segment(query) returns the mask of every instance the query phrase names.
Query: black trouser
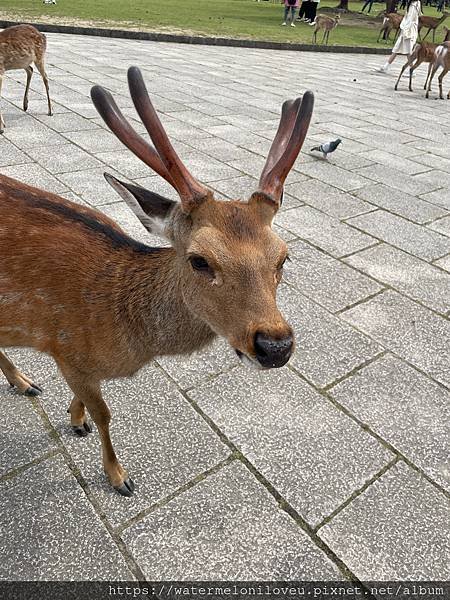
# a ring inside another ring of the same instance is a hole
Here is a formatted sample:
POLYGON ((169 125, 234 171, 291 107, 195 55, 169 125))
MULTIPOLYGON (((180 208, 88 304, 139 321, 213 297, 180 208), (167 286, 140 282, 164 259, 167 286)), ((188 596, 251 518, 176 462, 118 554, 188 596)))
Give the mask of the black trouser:
POLYGON ((309 13, 310 5, 313 3, 309 0, 303 0, 302 4, 301 5, 298 18, 300 19, 304 17, 309 19, 309 13))
POLYGON ((309 14, 307 18, 312 22, 315 20, 316 16, 318 3, 316 2, 310 2, 309 4, 311 5, 309 9, 309 14))

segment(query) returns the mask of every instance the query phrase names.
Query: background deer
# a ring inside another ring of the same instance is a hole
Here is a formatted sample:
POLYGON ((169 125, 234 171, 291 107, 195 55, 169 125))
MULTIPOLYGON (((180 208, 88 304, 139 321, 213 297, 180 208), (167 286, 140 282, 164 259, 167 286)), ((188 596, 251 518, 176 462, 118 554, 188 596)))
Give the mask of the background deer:
POLYGON ((400 25, 403 18, 403 15, 396 13, 387 13, 383 19, 383 23, 378 36, 377 41, 378 43, 382 34, 384 40, 389 40, 389 36, 392 30, 395 30, 394 41, 397 37, 400 29, 400 25))
POLYGON ((317 32, 323 29, 324 31, 322 42, 328 44, 329 37, 331 30, 337 27, 340 19, 340 15, 336 15, 335 18, 323 15, 316 16, 315 27, 313 34, 313 43, 317 43, 317 32))
POLYGON ((431 31, 433 32, 432 37, 434 43, 435 39, 435 35, 437 27, 447 19, 450 14, 446 12, 443 12, 441 18, 425 16, 423 15, 419 17, 418 33, 420 38, 420 33, 422 28, 425 27, 428 29, 425 35, 422 39, 423 42, 431 31))
MULTIPOLYGON (((41 75, 46 89, 48 105, 48 115, 52 115, 52 107, 49 92, 49 85, 44 62, 46 47, 46 37, 36 29, 30 25, 19 25, 12 26, 0 32, 0 101, 1 99, 1 90, 4 73, 9 70, 20 69, 25 69, 27 75, 27 79, 23 102, 23 110, 26 111, 28 107, 28 94, 33 71, 31 64, 34 63, 41 75)), ((3 133, 5 124, 2 115, 0 106, 0 134, 3 133)))
MULTIPOLYGON (((426 42, 422 42, 417 44, 405 64, 402 68, 394 88, 397 91, 400 80, 405 70, 410 66, 409 79, 409 91, 412 91, 412 82, 413 72, 423 63, 429 63, 427 75, 423 89, 427 89, 428 79, 430 75, 435 54, 435 50, 438 45, 433 43, 426 42)), ((450 40, 450 29, 444 26, 444 42, 450 40)))
MULTIPOLYGON (((69 410, 74 433, 84 436, 92 430, 86 420, 85 406, 97 426, 101 438, 104 469, 116 491, 129 497, 135 485, 116 458, 109 432, 111 414, 101 394, 101 380, 130 376, 156 356, 190 353, 207 345, 217 335, 225 337, 243 361, 259 368, 281 367, 289 360, 294 348, 293 332, 277 308, 276 295, 288 247, 270 228, 280 204, 284 182, 298 155, 307 132, 313 109, 313 93, 283 104, 280 122, 256 191, 247 202, 214 200, 212 192, 189 174, 173 148, 151 102, 139 69, 130 67, 128 74, 129 89, 135 106, 153 142, 154 148, 134 131, 117 106, 110 93, 97 85, 90 92, 95 106, 111 130, 135 154, 173 186, 181 199, 179 203, 108 175, 107 180, 124 199, 148 230, 157 231, 171 244, 166 248, 151 248, 128 237, 111 219, 96 211, 0 175, 0 346, 29 346, 53 356, 74 395, 69 410)), ((10 384, 23 393, 35 395, 42 391, 31 379, 19 372, 5 354, 0 353, 0 367, 10 384)))
MULTIPOLYGON (((428 78, 428 87, 426 93, 426 98, 429 98, 429 93, 431 89, 431 84, 437 70, 442 66, 442 70, 438 78, 439 86, 439 98, 444 100, 442 86, 444 77, 450 69, 450 42, 448 41, 436 47, 431 72, 428 78)), ((450 99, 450 89, 447 95, 447 99, 450 99)))

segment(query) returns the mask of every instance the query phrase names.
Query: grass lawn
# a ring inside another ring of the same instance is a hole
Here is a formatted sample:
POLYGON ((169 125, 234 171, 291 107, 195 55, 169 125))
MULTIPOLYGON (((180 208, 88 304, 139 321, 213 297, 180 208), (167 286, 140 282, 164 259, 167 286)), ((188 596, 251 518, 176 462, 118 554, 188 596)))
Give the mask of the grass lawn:
MULTIPOLYGON (((41 0, 0 0, 0 19, 72 24, 76 22, 85 25, 111 26, 117 28, 135 28, 144 30, 277 41, 311 43, 313 28, 303 23, 298 23, 296 28, 281 27, 283 7, 278 3, 250 0, 57 0, 58 5, 44 5, 41 0)), ((386 7, 384 3, 373 4, 372 16, 358 14, 363 2, 349 2, 351 13, 342 16, 340 26, 330 34, 330 44, 365 46, 377 46, 376 40, 382 20, 374 16, 386 7)), ((339 0, 322 0, 320 8, 337 6, 339 0)), ((424 7, 425 14, 437 16, 436 8, 424 7)), ((378 47, 391 47, 385 42, 381 42, 378 47)), ((439 30, 436 41, 442 37, 439 30)))

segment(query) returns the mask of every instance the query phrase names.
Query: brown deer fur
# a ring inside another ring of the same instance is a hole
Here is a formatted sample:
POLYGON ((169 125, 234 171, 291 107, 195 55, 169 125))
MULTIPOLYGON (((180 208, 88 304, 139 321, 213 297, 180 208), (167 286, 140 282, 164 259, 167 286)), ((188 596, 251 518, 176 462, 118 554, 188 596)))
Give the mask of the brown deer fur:
POLYGON ((322 15, 316 16, 315 27, 313 34, 313 43, 317 43, 317 33, 322 29, 324 30, 324 34, 322 39, 322 43, 328 44, 329 36, 331 31, 338 26, 340 18, 339 14, 333 18, 328 16, 322 15))
MULTIPOLYGON (((279 127, 256 192, 246 201, 219 201, 187 172, 172 148, 149 99, 138 69, 129 69, 130 90, 137 109, 154 142, 156 150, 133 131, 107 92, 96 86, 91 95, 103 118, 120 139, 175 187, 182 199, 179 204, 136 186, 106 176, 149 230, 157 226, 170 243, 170 248, 151 248, 130 238, 112 220, 98 212, 0 175, 0 346, 30 346, 53 357, 75 396, 69 408, 74 433, 85 436, 91 429, 86 420, 85 406, 96 424, 102 441, 103 465, 112 485, 123 495, 131 495, 135 486, 116 457, 109 434, 110 412, 101 395, 100 381, 132 375, 155 356, 189 353, 206 345, 217 335, 224 336, 239 355, 255 366, 268 368, 285 365, 293 350, 293 332, 277 308, 276 293, 287 251, 286 244, 270 228, 282 198, 283 183, 302 146, 312 113, 313 97, 309 91, 300 99, 284 103, 279 127)), ((0 353, 0 367, 9 382, 24 393, 37 394, 41 389, 17 369, 5 354, 0 353)))
MULTIPOLYGON (((6 71, 17 69, 25 69, 27 75, 27 79, 23 102, 23 110, 26 111, 28 107, 28 94, 33 71, 31 64, 34 63, 41 75, 45 86, 48 104, 48 115, 52 116, 52 107, 49 92, 49 85, 44 63, 46 47, 46 37, 31 25, 18 25, 9 27, 0 33, 0 101, 3 76, 6 71)), ((3 132, 5 125, 0 108, 0 134, 3 132)))
MULTIPOLYGON (((409 79, 409 91, 412 91, 412 79, 414 71, 423 63, 429 63, 428 71, 424 86, 424 89, 427 89, 428 79, 430 75, 435 54, 435 50, 438 45, 430 42, 421 42, 415 46, 413 51, 404 65, 401 70, 394 88, 397 91, 400 80, 405 70, 410 66, 409 79)), ((444 42, 450 40, 450 29, 444 26, 444 42)))
MULTIPOLYGON (((426 98, 428 98, 434 76, 439 68, 442 67, 442 70, 438 78, 439 86, 439 98, 444 100, 443 93, 443 80, 450 69, 450 42, 448 41, 436 47, 431 72, 428 78, 428 85, 426 93, 426 98)), ((447 95, 447 99, 450 99, 450 89, 447 95)))
POLYGON ((395 31, 394 41, 397 36, 399 31, 401 22, 403 18, 403 15, 396 13, 387 13, 383 19, 383 23, 378 36, 377 43, 382 35, 384 40, 389 40, 389 36, 392 30, 396 30, 395 31))
POLYGON ((446 12, 443 12, 440 18, 435 17, 431 17, 423 15, 419 17, 418 33, 420 38, 420 33, 422 28, 425 27, 428 29, 425 35, 422 39, 423 42, 431 31, 433 32, 432 37, 434 43, 435 39, 435 35, 437 27, 447 19, 450 14, 446 12))

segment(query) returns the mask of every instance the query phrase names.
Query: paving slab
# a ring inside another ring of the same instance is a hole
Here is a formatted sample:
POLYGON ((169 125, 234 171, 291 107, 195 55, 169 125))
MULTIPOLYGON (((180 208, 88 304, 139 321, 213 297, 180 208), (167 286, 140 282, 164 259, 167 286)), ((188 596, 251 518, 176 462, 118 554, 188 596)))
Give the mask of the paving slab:
POLYGON ((289 245, 289 253, 290 261, 285 265, 283 278, 291 284, 296 286, 305 296, 332 312, 337 312, 383 289, 381 285, 350 268, 341 262, 319 251, 305 242, 296 241, 289 245))
POLYGON ((367 425, 442 486, 450 492, 450 438, 449 434, 450 412, 450 393, 401 360, 390 355, 386 355, 330 389, 330 394, 360 420, 367 425))
POLYGON ((40 457, 46 453, 56 448, 56 444, 45 427, 38 413, 29 398, 20 394, 8 384, 2 373, 0 373, 0 392, 1 404, 4 411, 3 418, 2 433, 0 437, 0 477, 13 470, 40 457))
POLYGON ((94 168, 99 168, 103 166, 95 157, 83 150, 69 143, 48 147, 37 147, 28 149, 28 153, 31 158, 48 171, 53 174, 58 174, 79 171, 94 168))
POLYGON ((303 206, 279 213, 275 220, 277 224, 290 231, 304 240, 309 242, 332 255, 338 257, 345 256, 374 244, 377 241, 372 237, 356 230, 341 222, 309 206, 303 206))
POLYGON ((367 203, 326 183, 313 179, 315 180, 302 181, 285 186, 285 192, 305 203, 329 215, 338 219, 344 219, 374 210, 373 206, 367 203))
POLYGON ((438 233, 419 226, 400 217, 391 214, 383 210, 379 210, 374 212, 349 219, 348 223, 367 233, 407 252, 425 260, 433 260, 441 257, 450 251, 450 239, 438 233))
POLYGON ((121 535, 147 578, 153 580, 249 580, 262 581, 306 579, 311 580, 317 579, 328 580, 342 577, 337 569, 293 520, 281 510, 275 500, 244 466, 234 462, 148 516, 142 521, 126 530, 121 535))
POLYGON ((373 184, 354 191, 354 194, 360 198, 374 205, 419 224, 422 224, 446 215, 448 211, 444 208, 423 200, 421 198, 427 199, 428 195, 427 193, 420 198, 381 184, 373 184))
POLYGON ((86 438, 75 437, 71 431, 66 411, 72 396, 65 383, 59 380, 46 387, 42 403, 53 425, 81 471, 100 506, 113 525, 119 525, 165 497, 226 458, 230 453, 217 436, 181 395, 173 384, 158 367, 148 366, 132 379, 116 380, 103 386, 103 395, 112 412, 111 437, 119 459, 137 485, 132 499, 119 496, 107 482, 102 466, 99 435, 96 430, 86 438))
POLYGON ((286 369, 261 375, 257 372, 241 369, 221 376, 188 393, 238 448, 274 486, 293 507, 313 526, 317 525, 393 458, 392 454, 356 424, 352 422, 331 403, 293 373, 286 369))
POLYGON ((0 579, 17 581, 54 580, 64 581, 77 580, 130 580, 134 579, 117 547, 71 472, 60 456, 56 456, 24 471, 16 478, 0 482, 0 529, 2 533, 0 541, 2 559, 0 563, 0 579))
POLYGON ((331 314, 317 304, 308 299, 293 287, 283 286, 279 294, 279 305, 282 312, 293 328, 296 336, 296 349, 290 363, 311 382, 320 388, 327 386, 381 352, 383 348, 370 338, 349 326, 340 318, 331 314))
POLYGON ((16 179, 28 185, 49 191, 49 192, 58 193, 68 191, 67 186, 38 164, 33 163, 31 164, 23 164, 5 167, 2 167, 2 175, 16 179))
POLYGON ((419 474, 402 462, 392 468, 318 532, 319 536, 340 556, 360 580, 393 581, 397 580, 420 581, 447 581, 450 576, 450 565, 448 559, 450 552, 450 528, 448 516, 450 509, 450 501, 419 474))
POLYGON ((372 299, 342 313, 341 317, 374 339, 427 373, 437 381, 449 386, 450 382, 450 364, 448 360, 448 353, 450 346, 450 322, 393 291, 387 291, 372 299))
POLYGON ((418 300, 430 308, 444 314, 450 309, 450 277, 430 264, 385 244, 381 244, 348 257, 345 262, 357 268, 378 280, 405 294, 414 300, 418 300))
POLYGON ((435 221, 429 225, 429 228, 440 233, 449 237, 450 237, 450 216, 441 219, 439 219, 435 221))

